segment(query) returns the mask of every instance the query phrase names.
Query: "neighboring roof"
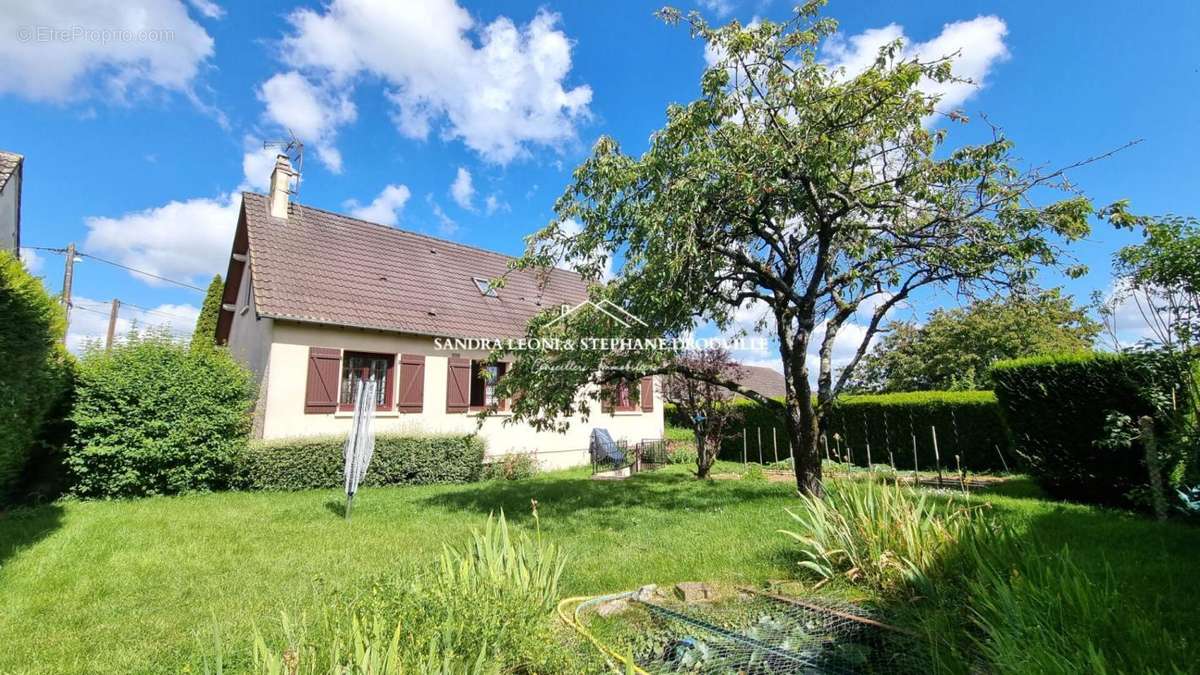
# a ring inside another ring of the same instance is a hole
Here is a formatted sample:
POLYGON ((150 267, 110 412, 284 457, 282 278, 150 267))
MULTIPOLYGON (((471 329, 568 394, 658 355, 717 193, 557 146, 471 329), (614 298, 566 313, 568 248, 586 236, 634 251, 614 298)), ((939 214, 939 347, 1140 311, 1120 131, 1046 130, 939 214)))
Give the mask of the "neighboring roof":
POLYGON ((242 195, 255 304, 260 315, 283 319, 447 337, 507 338, 524 336, 528 319, 545 308, 581 302, 587 298, 587 285, 576 273, 556 269, 549 272, 546 286, 540 288, 536 271, 511 272, 495 298, 482 295, 472 278, 494 278, 504 275, 512 257, 307 206, 291 204, 287 220, 270 217, 268 197, 248 192, 242 195))
POLYGON ((11 177, 16 174, 23 160, 23 156, 18 154, 4 151, 0 151, 0 191, 4 190, 11 177))
POLYGON ((738 379, 740 384, 764 396, 772 398, 781 398, 785 396, 785 383, 783 375, 779 372, 771 368, 754 366, 740 365, 744 375, 738 379))

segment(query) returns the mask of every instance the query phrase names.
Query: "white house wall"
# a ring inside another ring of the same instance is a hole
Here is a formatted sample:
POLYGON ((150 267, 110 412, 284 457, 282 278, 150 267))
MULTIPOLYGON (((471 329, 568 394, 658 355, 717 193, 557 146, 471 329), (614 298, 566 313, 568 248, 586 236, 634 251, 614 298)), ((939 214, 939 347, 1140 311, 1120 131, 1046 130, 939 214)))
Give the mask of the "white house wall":
MULTIPOLYGON (((263 415, 262 436, 267 439, 328 434, 344 434, 349 430, 351 413, 308 414, 304 413, 309 347, 324 347, 355 351, 394 354, 421 354, 425 356, 425 374, 422 413, 402 414, 394 411, 376 412, 376 432, 436 432, 469 433, 477 429, 476 413, 446 413, 448 358, 485 358, 486 352, 449 353, 435 350, 433 338, 418 336, 295 323, 278 320, 274 324, 267 368, 270 374, 265 390, 265 401, 260 401, 263 415)), ((663 404, 660 390, 656 385, 653 411, 601 413, 598 401, 592 400, 590 421, 574 416, 566 433, 538 432, 526 425, 503 424, 509 415, 502 413, 488 416, 479 432, 487 441, 489 457, 515 453, 534 453, 543 468, 558 468, 588 463, 587 448, 591 430, 596 427, 608 428, 614 439, 635 443, 644 439, 661 438, 663 434, 663 404)))

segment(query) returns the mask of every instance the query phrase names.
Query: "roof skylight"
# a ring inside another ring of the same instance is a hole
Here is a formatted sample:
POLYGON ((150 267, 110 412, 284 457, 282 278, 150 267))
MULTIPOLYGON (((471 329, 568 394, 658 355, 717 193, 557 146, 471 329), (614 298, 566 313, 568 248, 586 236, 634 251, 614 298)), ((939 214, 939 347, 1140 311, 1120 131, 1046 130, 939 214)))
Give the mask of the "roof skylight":
POLYGON ((472 277, 473 281, 482 295, 489 297, 498 297, 496 290, 492 287, 491 282, 487 279, 476 277, 472 277))

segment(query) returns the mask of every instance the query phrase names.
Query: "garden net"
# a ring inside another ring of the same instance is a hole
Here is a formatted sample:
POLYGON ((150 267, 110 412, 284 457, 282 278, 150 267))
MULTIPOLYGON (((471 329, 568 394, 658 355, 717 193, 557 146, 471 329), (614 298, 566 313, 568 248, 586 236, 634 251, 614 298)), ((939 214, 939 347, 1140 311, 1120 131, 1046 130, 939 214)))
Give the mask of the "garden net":
POLYGON ((897 673, 913 671, 907 662, 903 641, 913 639, 872 620, 859 608, 846 604, 795 602, 772 596, 745 594, 739 599, 717 604, 676 604, 658 600, 635 602, 634 607, 648 614, 632 654, 640 667, 651 673, 708 673, 753 674, 818 673, 835 675, 845 673, 897 673))

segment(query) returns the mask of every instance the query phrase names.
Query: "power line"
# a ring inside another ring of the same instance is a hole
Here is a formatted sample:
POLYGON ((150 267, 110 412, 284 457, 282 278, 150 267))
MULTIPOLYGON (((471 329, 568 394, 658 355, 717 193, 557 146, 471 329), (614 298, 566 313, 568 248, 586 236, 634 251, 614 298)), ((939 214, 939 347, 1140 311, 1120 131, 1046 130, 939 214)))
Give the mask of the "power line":
POLYGON ((206 289, 184 282, 172 279, 105 259, 96 256, 88 253, 80 252, 79 255, 107 264, 149 277, 170 283, 202 293, 206 293, 206 289))
MULTIPOLYGON (((144 307, 125 301, 121 301, 121 306, 131 308, 138 310, 142 313, 147 314, 174 319, 185 322, 193 322, 194 318, 154 309, 144 307)), ((83 302, 88 302, 93 303, 98 306, 107 306, 107 303, 87 299, 89 300, 75 300, 75 306, 85 309, 89 309, 79 303, 83 302)), ((88 311, 98 311, 93 309, 88 311)))
POLYGON ((193 321, 193 318, 171 313, 156 309, 152 309, 133 304, 122 300, 122 306, 131 307, 140 310, 145 313, 178 319, 184 321, 193 321))
MULTIPOLYGON (((150 272, 132 267, 91 254, 82 251, 76 250, 76 255, 92 259, 96 261, 159 280, 173 284, 202 293, 207 293, 206 289, 194 285, 189 283, 169 278, 150 272)), ((61 254, 66 252, 66 248, 45 247, 37 246, 29 246, 24 248, 26 248, 57 253, 61 254)))

